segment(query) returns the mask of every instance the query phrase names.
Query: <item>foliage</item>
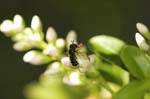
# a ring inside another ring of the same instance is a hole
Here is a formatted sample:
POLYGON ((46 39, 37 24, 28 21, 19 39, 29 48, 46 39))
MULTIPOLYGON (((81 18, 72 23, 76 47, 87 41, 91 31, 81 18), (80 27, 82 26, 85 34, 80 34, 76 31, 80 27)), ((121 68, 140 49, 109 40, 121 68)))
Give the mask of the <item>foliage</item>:
POLYGON ((44 34, 42 29, 42 25, 41 21, 37 15, 33 16, 30 27, 26 26, 23 18, 19 15, 15 15, 13 20, 5 20, 1 23, 0 28, 1 32, 5 35, 11 38, 14 42, 13 48, 18 51, 27 51, 23 57, 23 61, 37 66, 44 64, 48 67, 47 68, 44 73, 41 74, 37 82, 33 82, 26 86, 23 91, 27 99, 149 99, 150 97, 150 74, 150 43, 149 45, 150 37, 150 33, 148 29, 145 25, 141 23, 137 23, 137 28, 140 33, 136 33, 135 38, 139 48, 131 45, 127 45, 124 41, 114 37, 106 35, 99 35, 92 37, 88 40, 88 49, 85 45, 77 43, 77 36, 76 32, 72 30, 67 34, 66 39, 62 38, 58 38, 56 31, 51 27, 49 27, 45 35, 44 34), (74 43, 79 47, 75 51, 75 55, 74 59, 80 64, 77 66, 72 66, 69 55, 65 55, 70 49, 70 45, 74 43), (87 54, 90 50, 92 53, 91 55, 87 54))

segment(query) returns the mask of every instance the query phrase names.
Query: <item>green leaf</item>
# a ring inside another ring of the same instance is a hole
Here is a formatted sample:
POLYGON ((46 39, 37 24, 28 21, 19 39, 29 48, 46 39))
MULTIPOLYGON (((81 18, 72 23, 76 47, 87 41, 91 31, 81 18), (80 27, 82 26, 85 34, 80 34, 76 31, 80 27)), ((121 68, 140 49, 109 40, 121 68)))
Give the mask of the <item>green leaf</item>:
POLYGON ((121 59, 122 59, 126 67, 130 72, 132 76, 136 77, 138 79, 150 78, 150 74, 149 76, 150 70, 150 63, 148 59, 147 59, 145 55, 139 48, 132 46, 126 46, 122 51, 121 55, 121 59))
POLYGON ((146 94, 145 92, 144 99, 150 99, 150 92, 147 92, 146 94))
POLYGON ((92 37, 89 41, 89 44, 91 48, 94 52, 98 52, 109 55, 118 55, 120 52, 122 48, 125 44, 124 42, 117 38, 111 36, 103 35, 100 35, 92 37))
POLYGON ((122 86, 123 85, 124 85, 128 84, 129 80, 129 73, 118 66, 114 65, 104 64, 99 68, 101 72, 105 79, 107 79, 107 80, 118 84, 122 86))
POLYGON ((140 81, 136 80, 138 81, 134 81, 126 86, 122 89, 116 94, 114 95, 112 99, 144 99, 144 95, 147 89, 148 82, 143 80, 144 81, 140 81))

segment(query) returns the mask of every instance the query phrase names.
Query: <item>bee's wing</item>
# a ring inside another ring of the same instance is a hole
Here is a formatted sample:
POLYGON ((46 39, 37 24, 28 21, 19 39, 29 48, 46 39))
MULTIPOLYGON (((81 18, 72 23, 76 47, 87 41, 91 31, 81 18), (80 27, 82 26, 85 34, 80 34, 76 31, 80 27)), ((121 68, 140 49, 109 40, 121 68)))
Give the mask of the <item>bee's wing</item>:
POLYGON ((86 47, 81 43, 78 45, 78 48, 76 50, 77 53, 86 53, 87 51, 86 47))
POLYGON ((95 60, 95 55, 86 56, 88 55, 85 53, 79 53, 76 55, 77 59, 78 62, 80 67, 79 66, 80 72, 84 72, 88 70, 92 65, 95 60))
POLYGON ((82 67, 89 67, 89 63, 90 61, 86 53, 80 53, 82 52, 76 54, 77 60, 81 68, 82 67))

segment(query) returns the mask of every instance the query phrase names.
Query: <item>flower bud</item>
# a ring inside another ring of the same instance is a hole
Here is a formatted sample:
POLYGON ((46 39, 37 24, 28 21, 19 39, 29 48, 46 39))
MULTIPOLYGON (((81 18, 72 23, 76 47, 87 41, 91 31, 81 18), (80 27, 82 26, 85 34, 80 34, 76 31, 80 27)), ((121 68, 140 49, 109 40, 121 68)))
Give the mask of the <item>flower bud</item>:
POLYGON ((31 46, 26 42, 18 42, 14 44, 13 47, 16 51, 25 51, 33 47, 31 46))
POLYGON ((58 74, 61 70, 60 71, 61 67, 61 66, 60 62, 55 62, 49 65, 48 66, 48 67, 44 73, 46 75, 53 75, 58 74))
POLYGON ((30 36, 28 36, 26 40, 29 44, 34 45, 34 46, 39 44, 41 40, 41 38, 39 34, 36 33, 30 36))
POLYGON ((136 26, 139 32, 145 37, 149 39, 150 39, 150 34, 148 29, 145 25, 141 23, 137 23, 136 26))
POLYGON ((46 40, 51 43, 54 43, 55 42, 57 38, 57 34, 55 30, 53 29, 55 28, 49 27, 46 33, 46 40))
POLYGON ((17 14, 18 15, 15 15, 13 20, 14 24, 14 31, 19 32, 23 31, 24 27, 25 26, 24 21, 22 17, 23 16, 21 16, 17 14))
POLYGON ((59 54, 58 50, 54 45, 50 44, 49 44, 45 50, 42 52, 45 54, 53 57, 57 57, 59 54))
POLYGON ((4 20, 1 24, 0 28, 1 32, 3 32, 6 36, 10 36, 14 35, 14 25, 12 21, 10 20, 4 20))
POLYGON ((149 51, 150 49, 149 45, 147 44, 144 38, 141 34, 137 33, 136 32, 135 37, 136 41, 138 46, 139 46, 139 48, 145 51, 149 51))
POLYGON ((60 50, 62 51, 65 46, 65 40, 61 38, 60 38, 56 40, 56 47, 60 50))
POLYGON ((75 31, 72 30, 68 32, 70 33, 67 34, 66 40, 68 48, 69 48, 69 45, 73 43, 71 42, 74 41, 74 43, 77 43, 77 35, 75 31))
POLYGON ((42 38, 41 35, 37 34, 39 33, 35 33, 33 34, 29 35, 31 34, 27 35, 26 36, 25 41, 29 43, 30 45, 35 47, 38 48, 42 49, 42 50, 46 48, 47 46, 47 45, 42 38))
POLYGON ((24 29, 24 34, 28 36, 32 36, 33 34, 33 32, 31 28, 28 27, 24 29))
POLYGON ((65 57, 61 59, 61 63, 65 66, 67 67, 71 67, 72 65, 70 61, 69 57, 65 57))
POLYGON ((80 77, 80 75, 78 71, 74 71, 76 72, 73 72, 69 75, 64 77, 63 80, 63 82, 67 84, 72 86, 76 86, 81 84, 80 77))
POLYGON ((36 51, 32 50, 32 51, 27 52, 24 56, 23 58, 24 62, 31 63, 29 64, 38 65, 45 64, 49 62, 50 62, 50 58, 47 56, 38 51, 36 51))
POLYGON ((40 19, 36 14, 35 17, 34 15, 31 21, 31 27, 33 31, 33 33, 35 33, 39 35, 41 35, 39 36, 43 39, 44 36, 42 30, 42 23, 40 19))
POLYGON ((36 15, 34 16, 33 17, 31 21, 31 28, 36 32, 41 32, 42 28, 42 24, 40 18, 36 15))
POLYGON ((12 38, 11 39, 15 42, 20 42, 21 40, 21 42, 25 40, 26 38, 26 36, 22 33, 17 33, 16 35, 12 36, 12 38))

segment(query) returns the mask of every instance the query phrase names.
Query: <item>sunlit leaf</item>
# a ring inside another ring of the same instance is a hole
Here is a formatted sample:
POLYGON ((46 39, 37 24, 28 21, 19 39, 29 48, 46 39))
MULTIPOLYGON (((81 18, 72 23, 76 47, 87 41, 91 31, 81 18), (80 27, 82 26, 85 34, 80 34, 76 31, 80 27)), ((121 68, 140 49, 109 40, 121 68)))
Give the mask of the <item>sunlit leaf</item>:
POLYGON ((117 38, 111 36, 103 35, 100 35, 92 37, 89 41, 89 44, 92 50, 98 52, 109 55, 117 55, 121 52, 120 51, 125 44, 124 42, 117 38))
POLYGON ((118 66, 114 65, 110 65, 104 64, 100 67, 101 74, 102 73, 106 80, 107 79, 109 81, 114 82, 120 85, 126 85, 129 81, 129 73, 118 66))
POLYGON ((121 58, 123 61, 126 67, 130 72, 133 76, 139 79, 149 78, 150 76, 150 63, 149 61, 144 54, 139 48, 132 46, 126 46, 123 50, 121 54, 121 58))
POLYGON ((148 82, 146 81, 133 81, 133 82, 129 84, 122 89, 116 94, 114 95, 112 99, 144 99, 144 95, 147 89, 148 82))

